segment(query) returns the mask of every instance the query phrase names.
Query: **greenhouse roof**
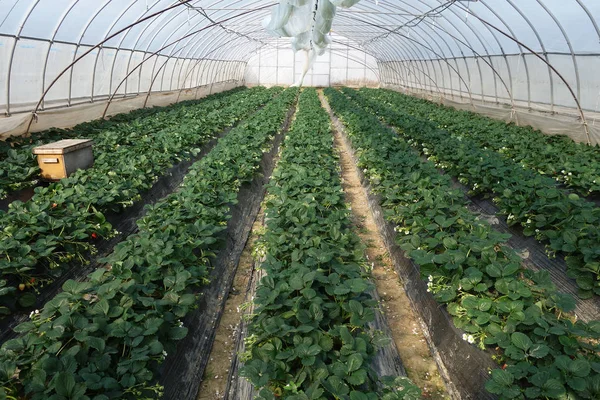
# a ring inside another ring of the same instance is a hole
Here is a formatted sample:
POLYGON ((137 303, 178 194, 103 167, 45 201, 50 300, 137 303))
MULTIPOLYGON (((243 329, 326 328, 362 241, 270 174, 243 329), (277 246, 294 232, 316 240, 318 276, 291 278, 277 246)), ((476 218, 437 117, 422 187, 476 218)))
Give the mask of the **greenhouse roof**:
MULTIPOLYGON (((600 98, 598 84, 589 84, 600 49, 600 2, 593 0, 447 0, 363 0, 350 8, 338 8, 331 32, 349 39, 343 45, 360 47, 391 74, 418 77, 420 85, 441 93, 446 88, 486 100, 494 99, 513 106, 519 102, 528 107, 534 103, 547 105, 552 112, 557 107, 573 108, 584 121, 584 111, 597 112, 600 98)), ((44 109, 46 100, 68 98, 68 105, 76 98, 93 100, 116 94, 121 90, 119 82, 127 79, 143 64, 164 56, 168 60, 189 60, 193 66, 201 60, 239 61, 246 63, 259 49, 275 47, 278 41, 263 28, 263 21, 279 2, 272 1, 156 0, 0 0, 0 107, 7 114, 44 109), (74 80, 98 80, 98 64, 108 71, 109 88, 96 95, 94 83, 90 93, 74 94, 74 80), (54 82, 68 68, 69 88, 58 89, 54 82)))

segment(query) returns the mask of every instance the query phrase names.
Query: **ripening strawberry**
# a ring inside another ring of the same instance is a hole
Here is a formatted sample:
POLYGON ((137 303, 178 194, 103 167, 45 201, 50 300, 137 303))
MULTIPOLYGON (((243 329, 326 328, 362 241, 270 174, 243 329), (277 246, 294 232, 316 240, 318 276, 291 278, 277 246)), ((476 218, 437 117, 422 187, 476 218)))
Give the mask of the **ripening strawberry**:
POLYGON ((26 290, 24 289, 26 288, 25 284, 21 283, 18 287, 20 291, 26 290))

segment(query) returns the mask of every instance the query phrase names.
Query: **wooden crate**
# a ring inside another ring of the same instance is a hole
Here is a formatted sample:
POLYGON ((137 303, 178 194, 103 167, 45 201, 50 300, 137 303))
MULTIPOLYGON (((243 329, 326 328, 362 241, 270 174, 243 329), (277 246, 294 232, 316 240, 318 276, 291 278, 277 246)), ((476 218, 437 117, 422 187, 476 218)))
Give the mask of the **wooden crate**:
POLYGON ((91 167, 94 161, 92 147, 93 141, 90 139, 66 139, 34 148, 33 153, 37 155, 38 164, 41 170, 41 175, 42 179, 50 181, 56 181, 67 177, 78 169, 85 169, 91 167))

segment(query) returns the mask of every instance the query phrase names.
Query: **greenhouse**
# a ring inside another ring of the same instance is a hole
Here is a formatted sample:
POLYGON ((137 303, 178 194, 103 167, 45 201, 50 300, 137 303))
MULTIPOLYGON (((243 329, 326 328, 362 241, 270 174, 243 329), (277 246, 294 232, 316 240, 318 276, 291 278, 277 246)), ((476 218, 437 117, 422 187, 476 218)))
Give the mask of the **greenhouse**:
POLYGON ((596 0, 98 0, 0 0, 0 400, 107 400, 111 399, 228 400, 600 399, 600 2, 596 0))

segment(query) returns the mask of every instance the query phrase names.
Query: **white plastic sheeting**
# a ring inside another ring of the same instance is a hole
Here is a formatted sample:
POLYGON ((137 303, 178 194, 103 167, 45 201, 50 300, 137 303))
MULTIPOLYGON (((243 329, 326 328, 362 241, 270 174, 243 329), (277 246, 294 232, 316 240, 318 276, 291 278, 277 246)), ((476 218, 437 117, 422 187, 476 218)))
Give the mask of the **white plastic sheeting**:
MULTIPOLYGON (((331 6, 353 6, 336 9, 330 31, 377 60, 381 85, 475 108, 497 109, 502 112, 546 116, 563 121, 551 133, 569 134, 578 140, 599 143, 600 81, 600 0, 380 0, 333 0, 331 6)), ((180 92, 219 82, 236 85, 244 84, 247 63, 260 50, 274 52, 278 41, 261 24, 278 6, 278 0, 0 0, 0 113, 14 117, 0 118, 0 135, 6 131, 8 119, 34 111, 42 119, 44 110, 89 103, 106 103, 108 99, 149 98, 150 94, 180 92)), ((315 0, 288 0, 297 7, 315 0)), ((322 42, 330 39, 322 28, 322 42)), ((326 28, 330 20, 324 17, 322 26, 326 28)))
MULTIPOLYGON (((303 85, 321 87, 334 86, 367 87, 378 87, 380 81, 377 60, 372 56, 366 53, 355 43, 341 36, 333 34, 331 38, 332 42, 328 47, 323 55, 316 58, 315 63, 304 79, 303 85)), ((249 59, 245 77, 246 84, 250 86, 257 85, 290 85, 300 80, 303 70, 305 60, 302 52, 294 52, 288 39, 280 39, 271 46, 262 48, 249 59)))
POLYGON ((318 56, 322 56, 331 42, 329 35, 336 12, 337 6, 349 8, 361 0, 280 0, 279 4, 273 11, 271 16, 266 18, 263 24, 268 32, 275 37, 291 37, 292 49, 296 52, 301 50, 305 51, 305 62, 298 80, 294 85, 301 86, 307 73, 313 66, 318 56))

